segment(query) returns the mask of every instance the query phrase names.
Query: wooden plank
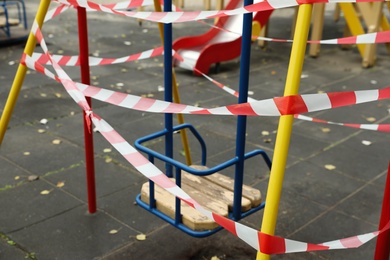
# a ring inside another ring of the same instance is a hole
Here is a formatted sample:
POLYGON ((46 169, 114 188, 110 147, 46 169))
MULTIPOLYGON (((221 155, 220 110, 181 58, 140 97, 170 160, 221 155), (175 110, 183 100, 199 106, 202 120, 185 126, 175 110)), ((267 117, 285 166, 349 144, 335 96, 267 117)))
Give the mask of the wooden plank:
MULTIPOLYGON (((15 26, 19 25, 20 21, 18 19, 10 18, 8 20, 10 26, 15 26)), ((0 17, 0 27, 5 27, 6 25, 6 21, 5 17, 0 17)))
MULTIPOLYGON (((208 175, 203 177, 210 181, 219 186, 232 192, 234 192, 234 180, 222 174, 218 173, 213 173, 215 174, 208 175)), ((256 189, 244 184, 243 186, 242 193, 243 197, 251 201, 251 205, 252 207, 256 207, 260 205, 262 201, 261 193, 260 190, 256 189)), ((199 170, 204 170, 208 168, 205 166, 195 165, 190 166, 192 167, 199 170)))
MULTIPOLYGON (((207 197, 212 197, 228 205, 230 211, 232 211, 233 207, 234 192, 219 185, 209 180, 205 177, 195 175, 182 171, 182 182, 187 184, 200 191, 207 197)), ((241 211, 245 212, 251 209, 252 205, 251 201, 247 198, 243 197, 241 201, 242 206, 241 207, 241 211)), ((217 173, 211 174, 213 175, 217 173)))
MULTIPOLYGON (((187 204, 181 201, 181 208, 182 220, 183 224, 193 230, 198 231, 211 230, 217 228, 219 225, 187 204)), ((170 217, 174 219, 175 215, 175 197, 170 193, 163 189, 157 185, 155 185, 155 190, 156 208, 163 213, 170 217)), ((141 200, 148 204, 149 204, 149 182, 147 182, 142 185, 141 194, 141 200)), ((227 216, 227 210, 223 215, 227 216)), ((221 211, 221 209, 218 210, 221 211)))
MULTIPOLYGON (((324 20, 325 4, 321 3, 319 4, 314 4, 313 7, 312 23, 311 40, 321 40, 322 36, 324 20)), ((315 43, 310 43, 309 53, 311 57, 316 57, 319 55, 320 49, 320 44, 315 43)))

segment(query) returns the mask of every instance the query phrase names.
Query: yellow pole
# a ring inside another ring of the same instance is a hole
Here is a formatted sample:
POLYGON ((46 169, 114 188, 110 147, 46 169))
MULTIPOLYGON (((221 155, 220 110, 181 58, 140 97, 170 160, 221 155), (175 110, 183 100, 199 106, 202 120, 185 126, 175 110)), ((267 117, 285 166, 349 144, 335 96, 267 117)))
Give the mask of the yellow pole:
MULTIPOLYGON (((274 235, 276 224, 281 193, 283 184, 284 174, 288 153, 294 115, 280 116, 275 146, 272 167, 270 175, 262 224, 261 228, 261 232, 271 235, 274 235)), ((312 9, 312 4, 304 4, 299 7, 298 14, 291 53, 284 94, 285 96, 298 94, 302 70, 305 54, 308 35, 310 24, 312 9)), ((269 255, 258 252, 257 259, 270 259, 269 255)))
MULTIPOLYGON (((186 159, 186 164, 191 166, 192 162, 188 141, 187 134, 185 129, 182 129, 180 132, 184 151, 186 159)), ((181 103, 180 99, 176 77, 176 75, 173 68, 172 69, 172 82, 173 98, 175 103, 181 103)), ((159 30, 160 34, 160 38, 163 45, 164 43, 164 28, 162 23, 158 23, 159 30)), ((158 0, 154 0, 154 5, 155 9, 158 13, 162 11, 160 3, 158 0)), ((184 122, 184 118, 182 114, 177 114, 177 116, 179 124, 183 124, 184 122)))
MULTIPOLYGON (((13 111, 25 77, 28 68, 20 63, 17 70, 12 86, 5 105, 0 121, 0 145, 1 145, 13 111)), ((51 0, 41 0, 36 16, 36 20, 39 26, 42 27, 43 22, 50 4, 51 0)), ((36 45, 36 40, 34 35, 30 32, 24 51, 24 53, 31 56, 33 52, 36 45)))
MULTIPOLYGON (((358 15, 352 3, 339 3, 340 8, 344 15, 345 20, 349 29, 352 34, 353 35, 357 35, 364 34, 365 32, 360 22, 359 16, 358 15)), ((366 45, 364 44, 358 44, 357 47, 362 58, 364 58, 365 51, 366 45)))

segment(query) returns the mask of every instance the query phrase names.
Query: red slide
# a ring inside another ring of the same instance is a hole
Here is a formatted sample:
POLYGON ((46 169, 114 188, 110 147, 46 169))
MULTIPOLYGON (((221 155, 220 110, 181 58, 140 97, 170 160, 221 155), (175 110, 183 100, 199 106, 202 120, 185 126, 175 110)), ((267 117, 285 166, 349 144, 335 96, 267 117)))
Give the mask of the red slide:
MULTIPOLYGON (((221 30, 214 27, 202 35, 184 37, 180 38, 173 42, 173 48, 183 59, 183 61, 175 60, 175 66, 181 67, 189 70, 193 70, 195 75, 199 75, 195 69, 207 74, 209 70, 210 64, 231 60, 238 57, 241 51, 241 37, 243 21, 242 15, 235 15, 233 16, 227 16, 219 18, 216 26, 224 29, 221 30)), ((262 28, 266 24, 272 12, 272 10, 253 13, 253 20, 259 22, 262 28)), ((228 10, 239 8, 243 5, 243 0, 230 0, 225 9, 228 10)), ((260 2, 255 0, 254 2, 260 2)))

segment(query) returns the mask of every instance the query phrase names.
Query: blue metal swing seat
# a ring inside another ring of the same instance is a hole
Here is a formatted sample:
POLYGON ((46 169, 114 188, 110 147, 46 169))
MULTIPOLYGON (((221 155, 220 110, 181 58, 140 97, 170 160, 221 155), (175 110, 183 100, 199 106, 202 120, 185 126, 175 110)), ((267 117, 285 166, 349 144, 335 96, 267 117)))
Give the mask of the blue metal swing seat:
POLYGON ((0 17, 0 28, 4 30, 5 33, 8 38, 11 38, 11 27, 16 26, 22 23, 25 30, 27 30, 28 25, 27 24, 27 18, 25 5, 24 0, 3 0, 1 1, 0 2, 0 6, 3 10, 1 16, 5 16, 4 17, 0 17), (10 7, 13 6, 17 8, 17 18, 14 18, 10 17, 9 7, 10 7))
MULTIPOLYGON (((150 161, 154 164, 156 159, 165 163, 165 173, 168 177, 174 178, 177 185, 181 187, 192 197, 196 200, 201 199, 200 204, 209 208, 209 204, 219 204, 210 210, 237 221, 263 208, 266 204, 261 202, 260 191, 254 189, 243 184, 245 160, 260 155, 270 169, 272 162, 263 150, 258 149, 245 153, 246 116, 237 115, 236 148, 235 157, 211 168, 205 167, 207 154, 206 144, 196 129, 191 124, 182 124, 174 127, 172 114, 166 113, 165 118, 165 128, 160 131, 136 140, 135 147, 148 155, 150 161), (201 166, 191 167, 173 159, 173 132, 185 130, 191 131, 201 148, 201 166), (147 146, 146 142, 159 138, 165 138, 165 154, 153 150, 147 146), (227 178, 217 172, 230 167, 235 167, 234 179, 227 178), (222 204, 219 197, 214 201, 217 193, 230 193, 222 204), (228 182, 227 186, 219 185, 228 182), (249 199, 249 205, 244 201, 249 199), (208 193, 215 191, 216 193, 208 193)), ((151 180, 143 185, 141 192, 136 198, 137 204, 190 235, 197 237, 204 237, 213 234, 223 228, 211 221, 205 216, 199 216, 195 210, 155 185, 151 180)), ((240 77, 238 103, 246 103, 248 98, 250 57, 250 52, 252 32, 252 14, 244 14, 241 50, 240 77)), ((172 103, 172 69, 172 55, 164 55, 164 100, 172 103)), ((172 53, 172 24, 164 24, 164 53, 172 53)), ((172 0, 164 0, 164 11, 171 12, 172 0)), ((244 0, 246 6, 251 4, 254 0, 244 0)))
MULTIPOLYGON (((138 139, 135 143, 135 147, 148 155, 150 161, 154 163, 156 159, 166 163, 168 168, 173 166, 174 170, 172 176, 174 175, 176 184, 181 187, 191 196, 211 211, 237 221, 263 208, 266 204, 261 201, 261 192, 249 186, 243 185, 243 173, 236 174, 234 180, 219 173, 224 169, 244 163, 244 160, 260 155, 268 167, 271 168, 271 160, 263 150, 257 149, 245 154, 242 158, 235 157, 216 166, 211 168, 205 167, 206 163, 207 151, 205 142, 197 130, 191 124, 183 124, 172 128, 174 132, 186 129, 190 130, 199 143, 201 150, 201 166, 188 166, 148 147, 144 144, 169 134, 167 130, 160 131, 138 139)), ((143 185, 141 192, 136 198, 137 204, 147 210, 169 223, 188 234, 195 237, 205 237, 215 233, 223 228, 199 213, 194 209, 182 202, 150 181, 143 185)))

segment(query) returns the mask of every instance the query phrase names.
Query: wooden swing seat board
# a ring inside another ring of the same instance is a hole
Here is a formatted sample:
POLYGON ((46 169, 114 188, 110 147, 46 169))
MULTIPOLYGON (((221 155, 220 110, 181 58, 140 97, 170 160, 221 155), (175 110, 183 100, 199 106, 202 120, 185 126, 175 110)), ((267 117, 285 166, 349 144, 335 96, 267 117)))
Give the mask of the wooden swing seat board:
MULTIPOLYGON (((233 209, 234 185, 234 180, 226 176, 219 173, 215 173, 207 176, 198 176, 182 171, 182 189, 207 209, 220 215, 227 217, 229 213, 233 209)), ((194 231, 203 231, 216 229, 220 226, 185 203, 181 201, 181 211, 183 224, 194 231)), ((163 213, 171 218, 175 218, 175 197, 170 193, 166 191, 157 185, 155 185, 155 192, 156 208, 163 213)), ((243 193, 241 211, 245 212, 261 204, 261 195, 260 191, 249 186, 243 184, 243 193)), ((141 195, 141 200, 149 205, 149 182, 142 184, 141 195)), ((204 166, 190 166, 199 170, 208 169, 204 166)), ((176 180, 170 179, 174 182, 176 180)))
MULTIPOLYGON (((10 18, 8 20, 9 26, 15 26, 19 25, 20 21, 18 19, 10 18)), ((6 27, 6 21, 5 17, 0 17, 0 28, 6 27)))

